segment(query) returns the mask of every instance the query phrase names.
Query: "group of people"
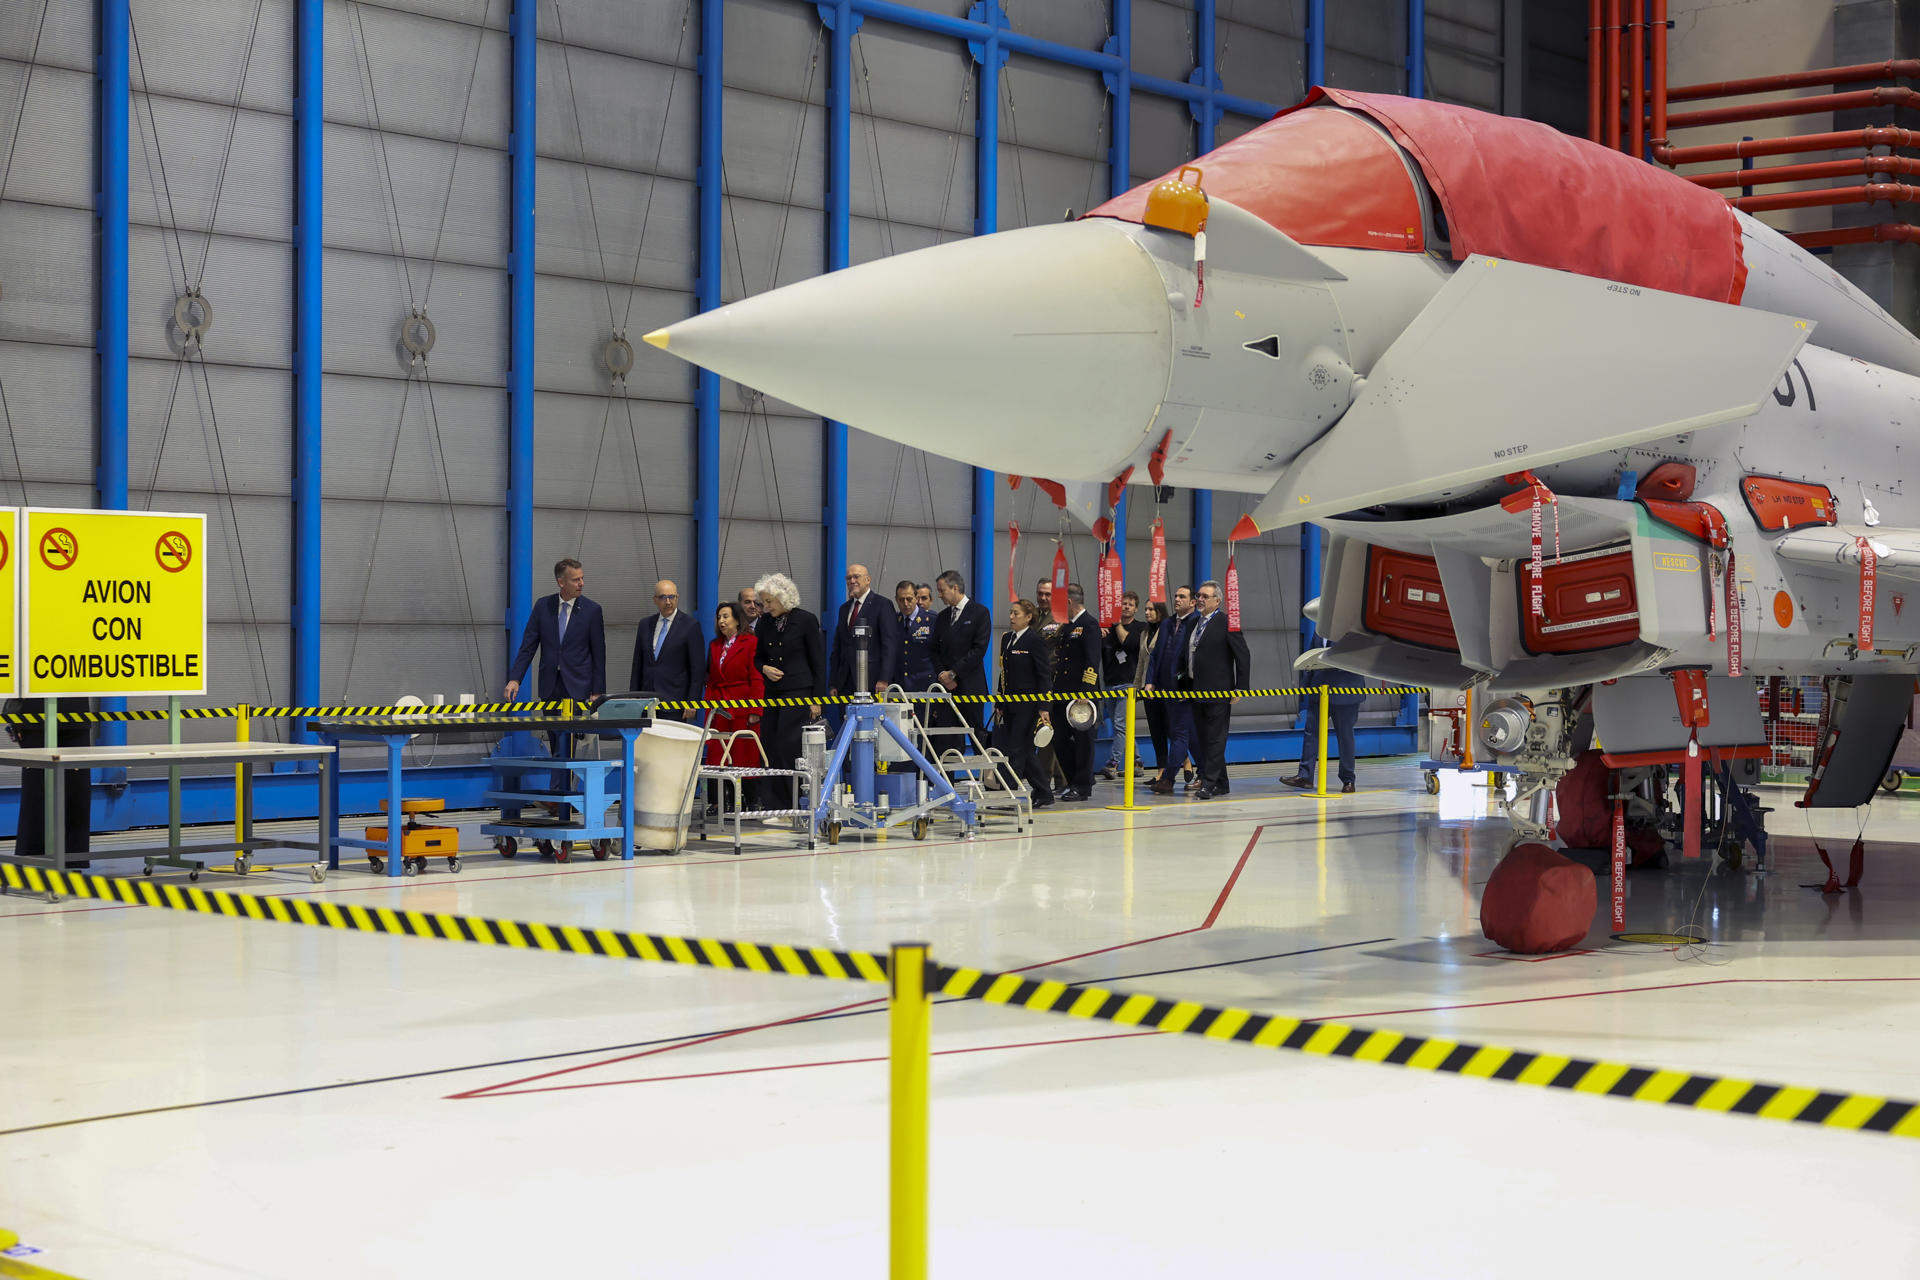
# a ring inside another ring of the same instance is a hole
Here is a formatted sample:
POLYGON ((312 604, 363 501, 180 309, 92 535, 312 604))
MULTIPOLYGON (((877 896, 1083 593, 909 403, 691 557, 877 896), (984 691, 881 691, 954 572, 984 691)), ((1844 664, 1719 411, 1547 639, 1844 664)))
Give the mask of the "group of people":
MULTIPOLYGON (((986 742, 986 655, 992 640, 992 614, 968 595, 963 575, 949 569, 929 584, 900 580, 890 599, 875 592, 869 568, 855 563, 846 573, 846 600, 835 609, 830 649, 822 618, 802 607, 799 589, 787 574, 769 573, 716 608, 711 640, 697 620, 680 608, 678 586, 668 579, 654 584, 654 614, 641 622, 626 687, 672 701, 732 701, 745 706, 711 712, 716 735, 750 729, 765 749, 765 763, 785 769, 802 753, 802 728, 822 716, 822 699, 895 686, 921 692, 936 685, 957 696, 957 715, 986 742)), ((1250 655, 1243 635, 1229 626, 1218 582, 1175 589, 1170 604, 1150 603, 1143 619, 1137 592, 1124 593, 1118 621, 1104 629, 1086 607, 1083 587, 1069 585, 1064 623, 1054 616, 1051 581, 1042 579, 1029 597, 1010 603, 1000 645, 992 742, 1031 791, 1034 807, 1092 799, 1097 776, 1114 777, 1113 761, 1097 770, 1094 724, 1068 722, 1071 701, 1105 687, 1175 695, 1143 701, 1158 770, 1148 789, 1164 796, 1181 785, 1201 800, 1230 793, 1225 752, 1233 701, 1250 686, 1250 655)), ((511 701, 538 655, 541 697, 591 700, 607 693, 603 612, 585 595, 584 567, 571 557, 555 564, 556 592, 536 602, 504 692, 511 701)), ((709 744, 709 762, 754 768, 764 762, 750 738, 709 744)), ((1336 708, 1345 790, 1352 790, 1351 735, 1359 698, 1336 708)), ((779 788, 771 784, 756 791, 755 808, 779 788)), ((1309 774, 1308 754, 1290 784, 1309 774)))

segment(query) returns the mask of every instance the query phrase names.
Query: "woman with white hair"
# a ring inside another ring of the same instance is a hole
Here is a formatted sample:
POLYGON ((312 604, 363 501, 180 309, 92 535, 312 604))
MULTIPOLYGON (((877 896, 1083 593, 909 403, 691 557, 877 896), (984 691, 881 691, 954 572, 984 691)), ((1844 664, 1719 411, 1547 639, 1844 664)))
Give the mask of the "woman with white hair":
MULTIPOLYGON (((755 629, 758 661, 768 700, 823 697, 827 678, 823 630, 817 616, 800 607, 800 592, 787 575, 775 573, 762 576, 754 586, 762 614, 755 629)), ((760 729, 770 768, 791 768, 802 749, 802 727, 821 713, 815 701, 806 706, 766 705, 760 729)), ((764 809, 783 807, 790 792, 784 779, 756 780, 753 808, 764 809)))

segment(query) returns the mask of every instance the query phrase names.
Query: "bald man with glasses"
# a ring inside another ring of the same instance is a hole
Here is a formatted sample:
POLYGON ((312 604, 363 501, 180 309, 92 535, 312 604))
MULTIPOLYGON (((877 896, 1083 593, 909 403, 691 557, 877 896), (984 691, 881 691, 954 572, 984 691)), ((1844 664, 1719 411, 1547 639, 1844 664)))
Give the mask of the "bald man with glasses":
MULTIPOLYGON (((679 610, 678 586, 669 579, 655 584, 653 599, 657 614, 641 622, 634 649, 629 689, 653 693, 663 700, 698 700, 704 693, 707 645, 701 626, 690 614, 679 610)), ((662 712, 663 718, 686 719, 696 714, 682 711, 662 712)))
POLYGON ((872 577, 866 565, 852 564, 846 574, 847 600, 839 609, 833 634, 830 664, 829 696, 857 694, 857 653, 863 651, 868 655, 866 690, 878 695, 902 677, 901 622, 893 603, 872 590, 872 577))

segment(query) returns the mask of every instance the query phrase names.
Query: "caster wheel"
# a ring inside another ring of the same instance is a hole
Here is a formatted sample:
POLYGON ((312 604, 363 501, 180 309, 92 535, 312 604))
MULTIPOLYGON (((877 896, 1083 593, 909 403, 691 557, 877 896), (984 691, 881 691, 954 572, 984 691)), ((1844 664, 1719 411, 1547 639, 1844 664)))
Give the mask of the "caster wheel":
POLYGON ((829 822, 824 829, 825 842, 829 845, 838 845, 842 829, 840 822, 829 822))
POLYGON ((150 864, 142 868, 142 876, 151 877, 153 873, 153 868, 150 864))
POLYGON ((1889 793, 1899 793, 1905 776, 1900 769, 1892 769, 1887 772, 1881 783, 1882 788, 1889 793))
POLYGON ((927 840, 930 830, 930 820, 923 817, 915 820, 912 828, 914 840, 921 841, 927 840))
POLYGON ((197 868, 189 871, 188 878, 190 882, 197 882, 200 877, 200 872, 197 868))
POLYGON ((324 882, 325 876, 324 869, 319 866, 310 867, 308 872, 311 882, 318 884, 324 882))
POLYGON ((404 860, 404 874, 408 876, 415 876, 419 874, 421 869, 419 863, 413 859, 404 860))
POLYGON ((450 856, 447 860, 448 870, 455 873, 459 872, 460 868, 460 859, 456 856, 450 856))
POLYGON ((373 872, 377 874, 383 874, 385 869, 385 862, 383 858, 376 856, 369 856, 368 861, 373 872))
POLYGON ((557 847, 555 855, 555 862, 563 864, 570 862, 572 850, 572 841, 560 841, 557 847))
POLYGON ((593 842, 592 849, 594 858, 599 861, 609 860, 614 855, 615 842, 603 839, 593 842))
POLYGON ((510 859, 516 857, 518 852, 517 840, 511 837, 495 837, 495 847, 501 857, 510 859))
POLYGON ((250 854, 241 854, 236 856, 234 864, 234 870, 236 874, 245 876, 252 870, 253 860, 250 854))
POLYGON ((542 859, 550 861, 555 860, 556 855, 553 842, 544 840, 535 841, 535 846, 542 859))
POLYGON ((1428 794, 1437 795, 1440 790, 1440 781, 1437 772, 1429 771, 1425 775, 1425 783, 1428 794))

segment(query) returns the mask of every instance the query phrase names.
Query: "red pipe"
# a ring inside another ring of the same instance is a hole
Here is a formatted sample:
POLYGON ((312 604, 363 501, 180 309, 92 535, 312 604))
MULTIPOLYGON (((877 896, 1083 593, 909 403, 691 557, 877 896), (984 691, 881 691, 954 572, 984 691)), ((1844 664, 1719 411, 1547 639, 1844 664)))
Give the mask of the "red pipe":
POLYGON ((1646 55, 1645 0, 1629 0, 1630 16, 1627 40, 1629 55, 1629 87, 1628 106, 1631 124, 1628 153, 1638 160, 1645 155, 1645 61, 1646 55))
POLYGON ((1883 87, 1876 89, 1782 100, 1740 106, 1713 108, 1669 115, 1668 125, 1670 130, 1822 113, 1877 106, 1910 107, 1920 106, 1920 92, 1904 88, 1883 87))
POLYGON ((1788 238, 1806 248, 1881 242, 1920 243, 1920 225, 1900 223, 1838 228, 1789 234, 1788 238))
POLYGON ((1847 131, 1704 145, 1682 148, 1659 148, 1656 153, 1661 162, 1673 166, 1703 162, 1733 160, 1753 156, 1780 155, 1882 146, 1891 147, 1920 147, 1920 131, 1889 127, 1874 127, 1847 131))
POLYGON ((1601 40, 1602 0, 1588 0, 1588 79, 1589 141, 1600 143, 1602 136, 1602 66, 1601 40))
POLYGON ((1620 100, 1620 50, 1618 38, 1621 0, 1606 0, 1605 45, 1605 82, 1602 105, 1605 125, 1605 144, 1610 149, 1619 150, 1621 121, 1620 100))
POLYGON ((1860 186, 1830 188, 1811 191, 1779 193, 1730 199, 1729 203, 1737 209, 1749 213, 1877 202, 1908 203, 1920 198, 1920 187, 1902 183, 1877 183, 1860 186))
POLYGON ((1895 176, 1920 176, 1920 159, 1889 156, 1868 156, 1833 161, 1689 175, 1682 175, 1688 181, 1707 188, 1748 187, 1865 174, 1885 174, 1895 176))
POLYGON ((1895 60, 1879 63, 1859 64, 1737 80, 1674 87, 1668 91, 1669 101, 1685 101, 1778 92, 1799 88, 1820 87, 1871 81, 1920 78, 1920 60, 1895 60))
POLYGON ((1668 145, 1668 102, 1671 97, 1667 87, 1668 71, 1668 29, 1667 0, 1653 0, 1652 91, 1652 103, 1651 144, 1656 154, 1668 145))

